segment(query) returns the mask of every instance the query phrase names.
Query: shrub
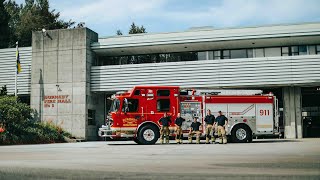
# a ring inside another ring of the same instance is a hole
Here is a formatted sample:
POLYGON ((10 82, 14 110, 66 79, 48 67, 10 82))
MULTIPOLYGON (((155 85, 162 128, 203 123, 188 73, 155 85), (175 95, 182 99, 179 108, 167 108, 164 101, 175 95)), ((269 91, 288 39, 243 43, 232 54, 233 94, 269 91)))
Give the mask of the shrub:
POLYGON ((34 111, 27 105, 20 102, 15 97, 9 96, 0 96, 0 144, 29 144, 46 143, 65 142, 64 137, 70 137, 71 135, 63 130, 60 126, 56 126, 51 122, 38 122, 33 120, 33 115, 34 111))

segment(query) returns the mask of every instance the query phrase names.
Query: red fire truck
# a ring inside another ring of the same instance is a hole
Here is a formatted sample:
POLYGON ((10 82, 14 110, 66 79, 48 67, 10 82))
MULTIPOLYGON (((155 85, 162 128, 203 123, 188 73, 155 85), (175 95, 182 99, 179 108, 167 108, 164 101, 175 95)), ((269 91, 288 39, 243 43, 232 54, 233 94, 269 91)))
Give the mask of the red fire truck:
POLYGON ((166 111, 172 121, 170 127, 171 135, 174 135, 174 121, 178 113, 187 120, 182 125, 183 132, 185 137, 192 122, 194 116, 203 124, 201 129, 203 136, 205 133, 205 124, 203 121, 207 109, 210 109, 216 117, 218 111, 222 111, 224 115, 228 118, 227 134, 233 142, 251 142, 253 136, 268 135, 274 135, 278 133, 278 103, 276 98, 273 94, 261 95, 230 95, 204 94, 196 95, 194 91, 190 92, 181 90, 178 86, 137 86, 126 92, 120 92, 113 96, 111 107, 106 119, 106 124, 100 128, 98 133, 100 137, 120 138, 123 137, 132 138, 137 144, 155 144, 160 136, 159 130, 160 126, 158 121, 166 111))

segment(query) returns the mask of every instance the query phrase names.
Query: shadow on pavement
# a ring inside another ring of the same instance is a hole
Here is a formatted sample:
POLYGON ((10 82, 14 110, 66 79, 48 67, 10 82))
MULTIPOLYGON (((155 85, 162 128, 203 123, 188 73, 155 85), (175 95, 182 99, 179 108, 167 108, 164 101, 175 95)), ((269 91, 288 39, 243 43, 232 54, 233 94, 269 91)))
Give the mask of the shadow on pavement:
MULTIPOLYGON (((278 139, 256 139, 258 140, 254 140, 250 143, 254 144, 261 143, 278 143, 295 142, 301 142, 300 140, 296 140, 278 139)), ((121 141, 109 141, 108 145, 115 146, 128 146, 139 145, 132 141, 132 143, 128 143, 128 141, 124 141, 122 144, 121 141), (114 142, 118 142, 119 143, 114 143, 114 142)), ((199 145, 194 143, 190 144, 186 143, 180 144, 178 144, 174 142, 170 142, 169 144, 163 144, 157 143, 153 145, 199 145)), ((244 144, 242 143, 238 143, 228 142, 228 144, 244 144)), ((219 143, 215 143, 216 145, 220 145, 219 143)), ((203 142, 199 143, 202 144, 206 144, 203 142)), ((106 142, 108 142, 107 140, 106 142)), ((208 145, 210 145, 209 143, 208 145)))
POLYGON ((262 140, 253 140, 252 143, 276 143, 291 142, 302 142, 299 140, 294 140, 280 139, 264 139, 262 140))

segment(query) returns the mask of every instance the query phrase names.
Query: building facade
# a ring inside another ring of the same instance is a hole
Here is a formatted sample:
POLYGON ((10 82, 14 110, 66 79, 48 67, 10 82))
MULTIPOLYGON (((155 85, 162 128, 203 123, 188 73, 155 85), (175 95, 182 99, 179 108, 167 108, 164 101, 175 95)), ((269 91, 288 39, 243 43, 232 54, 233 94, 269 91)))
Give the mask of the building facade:
MULTIPOLYGON (((320 23, 301 24, 222 29, 206 28, 194 28, 186 31, 173 33, 143 34, 98 38, 98 34, 87 28, 56 30, 49 31, 45 34, 38 32, 33 32, 32 47, 20 48, 22 72, 18 77, 18 95, 32 106, 37 112, 36 117, 43 121, 50 121, 61 126, 78 138, 93 140, 97 138, 97 128, 103 124, 107 110, 108 102, 107 97, 115 92, 129 89, 136 85, 172 85, 184 88, 207 89, 258 89, 267 92, 272 91, 278 96, 283 114, 281 124, 284 128, 284 134, 286 138, 298 138, 314 136, 319 136, 320 120, 320 23)), ((6 85, 9 93, 14 94, 15 53, 15 49, 0 49, 0 86, 6 85)))

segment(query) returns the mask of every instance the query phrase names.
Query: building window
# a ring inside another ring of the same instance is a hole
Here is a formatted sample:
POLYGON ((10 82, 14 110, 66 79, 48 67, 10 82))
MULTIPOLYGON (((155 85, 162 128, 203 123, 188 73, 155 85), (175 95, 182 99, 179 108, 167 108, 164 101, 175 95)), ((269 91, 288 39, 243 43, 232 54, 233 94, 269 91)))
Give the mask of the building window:
POLYGON ((291 48, 291 52, 292 56, 302 55, 306 55, 307 53, 307 46, 303 45, 304 46, 292 46, 291 48))
POLYGON ((184 52, 180 53, 180 54, 182 62, 183 61, 193 61, 197 60, 197 53, 195 52, 184 52))
POLYGON ((200 60, 207 60, 207 52, 206 51, 204 52, 197 52, 197 59, 200 60))
POLYGON ((215 50, 217 51, 208 51, 208 59, 211 60, 221 59, 221 51, 219 50, 215 50))
POLYGON ((219 50, 217 51, 213 51, 213 59, 221 59, 221 51, 219 50))
POLYGON ((253 56, 253 50, 251 49, 241 49, 237 50, 230 50, 231 59, 244 58, 252 58, 253 56))
POLYGON ((223 50, 222 53, 222 59, 230 59, 230 50, 223 50))
POLYGON ((265 55, 264 48, 260 48, 258 49, 254 49, 254 57, 265 57, 265 55))
POLYGON ((170 96, 170 90, 157 90, 157 96, 170 96))
POLYGON ((265 57, 274 57, 281 56, 281 48, 279 47, 275 48, 265 48, 265 57))
POLYGON ((299 48, 299 55, 307 55, 308 54, 307 50, 307 46, 305 45, 297 47, 299 48))
POLYGON ((177 62, 182 60, 181 55, 180 57, 179 53, 169 53, 171 54, 166 54, 166 61, 164 62, 177 62))
POLYGON ((242 50, 231 50, 231 59, 242 58, 247 58, 247 53, 245 49, 240 49, 242 50))
POLYGON ((95 110, 88 109, 88 125, 96 125, 95 118, 95 110))
POLYGON ((291 54, 292 56, 296 56, 299 55, 299 50, 298 46, 292 46, 291 49, 291 54))
POLYGON ((317 54, 320 54, 320 45, 318 45, 317 44, 316 49, 317 54))
POLYGON ((289 47, 281 47, 281 55, 284 56, 289 56, 290 54, 290 52, 289 49, 290 51, 289 47))
POLYGON ((158 99, 157 102, 157 111, 160 112, 169 112, 170 110, 170 99, 158 99))
POLYGON ((247 49, 247 58, 253 58, 253 49, 247 49))
POLYGON ((317 53, 316 50, 316 46, 315 45, 312 45, 308 46, 308 54, 313 55, 317 53))

